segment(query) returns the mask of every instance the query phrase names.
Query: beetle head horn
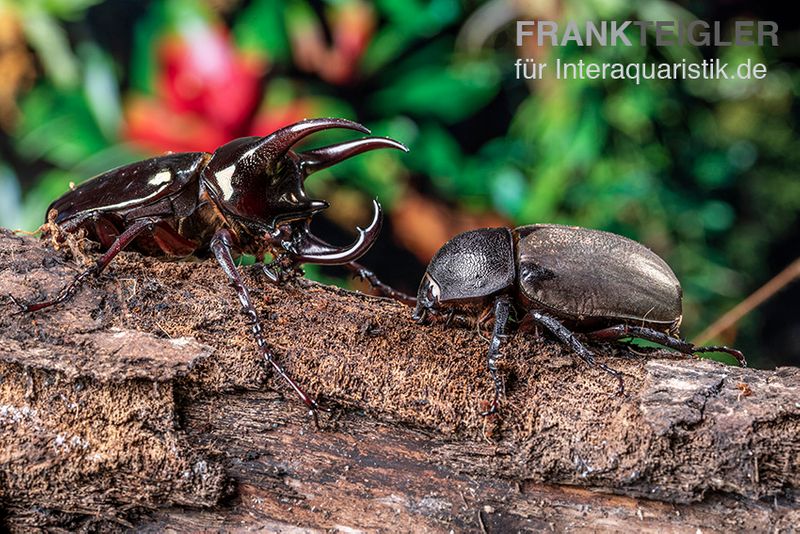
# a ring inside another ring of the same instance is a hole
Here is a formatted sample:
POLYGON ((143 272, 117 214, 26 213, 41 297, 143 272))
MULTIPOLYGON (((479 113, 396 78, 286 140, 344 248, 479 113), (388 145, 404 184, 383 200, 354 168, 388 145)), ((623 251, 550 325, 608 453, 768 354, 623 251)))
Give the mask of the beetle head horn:
POLYGON ((339 128, 354 130, 362 133, 369 134, 369 130, 362 125, 345 119, 331 118, 320 118, 316 119, 306 119, 282 128, 264 137, 245 137, 236 139, 218 148, 209 163, 209 168, 216 173, 234 165, 248 166, 252 173, 264 172, 281 164, 283 158, 295 144, 304 138, 312 134, 326 129, 339 128))
POLYGON ((262 226, 274 227, 282 221, 305 218, 326 207, 328 203, 309 199, 303 187, 303 176, 299 169, 299 162, 296 154, 289 154, 292 146, 304 138, 318 131, 334 128, 341 128, 370 133, 364 126, 349 120, 332 118, 304 120, 280 129, 264 137, 247 137, 233 140, 217 149, 203 172, 205 185, 218 206, 235 217, 262 226))
POLYGON ((373 217, 371 223, 364 229, 357 227, 358 237, 354 243, 346 247, 337 247, 329 244, 311 233, 309 226, 311 220, 297 221, 291 231, 292 248, 291 252, 295 259, 300 262, 320 264, 342 265, 356 260, 368 251, 379 234, 382 222, 382 212, 381 207, 377 200, 373 200, 373 217))
POLYGON ((392 148, 407 152, 408 148, 400 142, 384 137, 368 137, 349 141, 299 153, 301 170, 306 178, 313 173, 332 166, 344 160, 368 151, 384 148, 392 148))
POLYGON ((294 145, 304 138, 312 134, 326 129, 339 128, 354 130, 367 134, 371 133, 367 128, 360 124, 349 120, 336 118, 319 118, 317 119, 306 119, 282 128, 263 138, 251 149, 253 154, 258 154, 263 158, 277 164, 294 145))
POLYGON ((309 174, 361 153, 378 148, 392 148, 407 150, 401 143, 386 138, 370 137, 298 153, 292 150, 294 145, 311 134, 333 128, 342 128, 369 134, 369 130, 356 122, 334 117, 304 120, 280 129, 264 137, 248 137, 234 140, 216 150, 203 172, 203 184, 215 203, 222 211, 247 224, 252 228, 270 231, 285 223, 309 219, 315 213, 327 207, 327 202, 309 198, 304 188, 304 181, 309 174))

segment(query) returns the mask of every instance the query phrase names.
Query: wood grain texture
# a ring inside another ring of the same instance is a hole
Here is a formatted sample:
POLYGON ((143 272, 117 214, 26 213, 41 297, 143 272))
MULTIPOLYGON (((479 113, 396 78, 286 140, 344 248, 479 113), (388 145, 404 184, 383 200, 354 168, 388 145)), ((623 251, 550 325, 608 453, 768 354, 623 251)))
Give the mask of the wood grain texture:
MULTIPOLYGON (((261 314, 267 339, 290 374, 332 409, 316 431, 298 401, 260 363, 232 291, 214 263, 168 263, 124 253, 108 272, 82 289, 72 303, 26 317, 5 302, 0 305, 0 500, 7 526, 17 529, 42 526, 192 531, 238 526, 243 530, 483 531, 635 528, 668 531, 786 528, 798 523, 800 468, 800 370, 792 368, 762 371, 688 359, 662 350, 640 355, 608 345, 595 345, 600 360, 625 374, 626 395, 616 397, 614 379, 575 360, 565 349, 522 326, 505 347, 501 368, 508 389, 498 417, 480 417, 492 391, 485 369, 486 342, 473 330, 414 324, 408 309, 389 301, 302 281, 278 289, 265 283, 255 268, 242 269, 261 314)), ((55 292, 80 268, 36 239, 0 233, 0 292, 34 299, 55 292)))

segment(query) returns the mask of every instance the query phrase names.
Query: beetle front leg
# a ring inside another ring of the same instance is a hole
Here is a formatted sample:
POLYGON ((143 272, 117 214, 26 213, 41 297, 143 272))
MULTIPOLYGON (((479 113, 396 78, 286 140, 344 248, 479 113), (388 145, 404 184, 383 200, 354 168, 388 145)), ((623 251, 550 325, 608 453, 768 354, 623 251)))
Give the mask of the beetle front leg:
POLYGON ((152 230, 161 219, 155 218, 144 218, 136 221, 121 233, 103 255, 97 260, 95 264, 81 272, 74 280, 60 291, 57 297, 37 303, 30 303, 22 302, 10 295, 11 300, 24 312, 34 312, 63 302, 73 297, 84 281, 91 276, 98 275, 104 270, 117 254, 123 250, 137 237, 145 230, 152 230))
POLYGON ((592 366, 596 366, 615 377, 618 382, 618 394, 624 393, 624 385, 621 373, 603 364, 596 361, 593 353, 588 349, 576 338, 574 333, 561 324, 557 319, 537 311, 531 311, 530 315, 535 322, 542 325, 554 335, 563 343, 567 345, 582 359, 588 364, 592 366))
POLYGON ((291 387, 309 409, 318 427, 317 411, 319 407, 315 400, 311 398, 294 382, 277 362, 274 355, 264 340, 259 318, 251 299, 247 288, 244 284, 236 267, 231 253, 233 238, 229 231, 225 229, 221 229, 215 234, 210 243, 210 247, 220 265, 236 291, 244 312, 250 320, 252 333, 257 343, 259 351, 264 359, 291 387))
POLYGON ((395 289, 381 281, 373 272, 357 262, 350 262, 344 266, 361 279, 367 281, 371 287, 380 293, 380 295, 395 300, 412 307, 416 305, 417 298, 395 289))
POLYGON ((496 298, 494 302, 493 310, 495 322, 487 356, 487 367, 494 383, 494 397, 490 409, 480 415, 486 416, 494 414, 497 410, 500 395, 503 388, 503 383, 497 372, 497 360, 502 357, 500 350, 501 341, 505 338, 505 332, 510 312, 511 304, 511 298, 507 295, 501 295, 496 298))
POLYGON ((698 347, 689 342, 650 328, 630 325, 622 324, 588 333, 587 335, 595 339, 610 340, 615 341, 622 338, 631 337, 642 339, 656 343, 688 355, 710 352, 723 352, 732 355, 742 367, 747 367, 746 359, 741 351, 723 346, 716 346, 698 347))

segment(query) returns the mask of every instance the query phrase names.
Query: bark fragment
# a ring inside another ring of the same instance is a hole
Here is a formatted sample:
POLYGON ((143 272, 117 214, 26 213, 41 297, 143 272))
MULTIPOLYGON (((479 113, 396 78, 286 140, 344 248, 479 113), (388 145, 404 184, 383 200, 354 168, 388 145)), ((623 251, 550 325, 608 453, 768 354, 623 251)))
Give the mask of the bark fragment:
MULTIPOLYGON (((324 431, 314 431, 299 402, 261 366, 234 294, 213 262, 171 263, 124 253, 103 276, 84 287, 70 304, 31 315, 19 315, 9 302, 0 303, 0 501, 10 526, 75 525, 75 521, 133 521, 137 528, 213 529, 231 520, 243 525, 405 530, 413 523, 428 531, 530 528, 607 526, 736 528, 789 525, 798 518, 797 490, 800 478, 800 369, 761 371, 684 358, 664 350, 643 357, 608 345, 596 346, 601 361, 625 373, 626 396, 614 396, 615 381, 600 370, 588 368, 557 344, 525 331, 509 339, 501 369, 508 389, 498 417, 479 416, 493 389, 485 371, 486 342, 475 331, 414 324, 407 309, 395 303, 304 281, 278 289, 267 284, 255 269, 242 269, 261 315, 267 340, 291 375, 340 414, 338 422, 323 414, 324 431)), ((0 231, 0 292, 31 299, 55 293, 79 268, 37 241, 0 231)))

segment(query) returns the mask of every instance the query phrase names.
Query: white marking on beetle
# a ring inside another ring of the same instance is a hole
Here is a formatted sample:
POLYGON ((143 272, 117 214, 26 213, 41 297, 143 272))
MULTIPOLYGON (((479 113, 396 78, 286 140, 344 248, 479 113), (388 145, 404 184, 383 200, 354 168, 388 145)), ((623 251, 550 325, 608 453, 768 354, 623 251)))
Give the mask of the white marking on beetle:
POLYGON ((166 186, 165 186, 158 189, 152 193, 144 197, 132 199, 132 200, 122 202, 115 204, 104 206, 98 209, 104 210, 109 210, 124 207, 135 204, 142 204, 146 201, 152 198, 157 196, 166 186))
POLYGON ((229 200, 233 196, 232 177, 235 170, 235 164, 233 164, 215 173, 216 178, 219 185, 222 190, 224 199, 229 200))
POLYGON ((148 183, 155 186, 171 182, 172 180, 172 175, 171 171, 167 170, 163 170, 155 175, 155 176, 148 181, 148 183))

